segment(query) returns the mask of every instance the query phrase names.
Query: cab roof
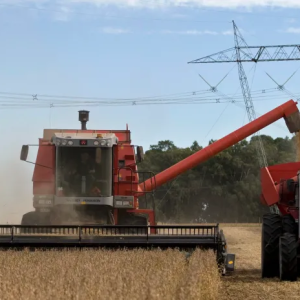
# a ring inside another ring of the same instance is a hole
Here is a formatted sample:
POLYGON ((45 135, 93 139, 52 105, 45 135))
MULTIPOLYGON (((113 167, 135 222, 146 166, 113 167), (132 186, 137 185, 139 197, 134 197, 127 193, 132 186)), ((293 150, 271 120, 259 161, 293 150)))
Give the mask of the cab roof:
POLYGON ((114 133, 88 133, 82 132, 74 133, 56 132, 53 135, 53 137, 61 138, 78 139, 97 139, 101 138, 103 139, 108 138, 112 138, 116 136, 114 133))
MULTIPOLYGON (((65 136, 74 136, 75 138, 79 138, 79 135, 86 134, 104 134, 108 133, 109 134, 114 134, 118 138, 119 142, 127 143, 131 143, 131 134, 130 130, 80 130, 60 129, 44 129, 43 136, 43 140, 46 140, 51 141, 52 138, 55 134, 57 138, 58 136, 59 138, 58 134, 63 134, 65 138, 65 136)), ((91 136, 93 139, 92 135, 91 136)))

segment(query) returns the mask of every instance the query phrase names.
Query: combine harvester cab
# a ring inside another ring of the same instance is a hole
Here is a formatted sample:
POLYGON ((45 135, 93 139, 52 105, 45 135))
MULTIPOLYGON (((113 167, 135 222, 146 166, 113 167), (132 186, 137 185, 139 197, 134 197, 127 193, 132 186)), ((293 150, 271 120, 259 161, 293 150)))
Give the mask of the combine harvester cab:
MULTIPOLYGON (((299 112, 295 102, 291 100, 255 120, 156 175, 150 172, 138 172, 137 163, 142 161, 144 156, 142 147, 135 148, 131 143, 130 130, 86 130, 86 123, 89 119, 89 111, 79 111, 79 119, 82 124, 81 130, 45 129, 43 138, 39 140, 38 150, 33 177, 33 205, 35 210, 24 215, 20 225, 0 225, 0 248, 47 248, 94 247, 117 248, 121 247, 132 248, 176 248, 187 251, 198 248, 215 250, 217 261, 224 274, 234 271, 235 255, 227 253, 227 247, 225 237, 218 224, 212 226, 194 225, 189 226, 177 225, 157 225, 155 219, 155 209, 143 209, 139 207, 139 199, 153 193, 155 189, 249 136, 281 118, 285 119, 290 132, 299 131, 299 112)), ((27 162, 28 145, 23 145, 20 159, 27 162)))

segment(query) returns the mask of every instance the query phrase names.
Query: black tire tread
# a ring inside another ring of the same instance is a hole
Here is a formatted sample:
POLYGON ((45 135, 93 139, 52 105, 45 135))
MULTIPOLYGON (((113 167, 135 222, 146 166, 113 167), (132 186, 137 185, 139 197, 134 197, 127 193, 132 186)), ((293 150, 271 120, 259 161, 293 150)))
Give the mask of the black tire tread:
POLYGON ((297 228, 295 220, 289 213, 288 215, 284 215, 282 218, 283 233, 297 234, 297 228))
MULTIPOLYGON (((27 213, 22 216, 21 225, 30 225, 28 226, 35 225, 42 225, 40 226, 46 225, 50 225, 46 217, 40 213, 36 211, 32 211, 27 213)), ((35 231, 35 232, 40 233, 47 233, 48 231, 49 230, 45 229, 40 228, 40 229, 35 231)), ((30 228, 24 229, 23 228, 19 231, 22 233, 29 233, 33 230, 28 229, 30 228)))
MULTIPOLYGON (((120 220, 119 225, 123 225, 142 226, 147 226, 148 224, 147 218, 143 216, 139 216, 132 214, 128 214, 120 220)), ((147 233, 147 229, 144 230, 140 229, 136 230, 138 229, 131 228, 133 229, 120 229, 120 233, 124 234, 125 233, 131 233, 135 234, 137 233, 141 234, 142 233, 146 234, 147 233)))
POLYGON ((283 281, 297 281, 298 271, 297 250, 298 246, 295 234, 285 233, 280 239, 280 280, 283 281))
POLYGON ((26 213, 22 216, 21 225, 38 225, 37 222, 38 221, 36 212, 34 211, 26 213))
POLYGON ((277 214, 272 214, 270 213, 263 216, 262 237, 262 242, 261 246, 262 258, 261 265, 262 263, 262 278, 270 278, 279 276, 279 239, 282 233, 282 227, 281 216, 277 214))

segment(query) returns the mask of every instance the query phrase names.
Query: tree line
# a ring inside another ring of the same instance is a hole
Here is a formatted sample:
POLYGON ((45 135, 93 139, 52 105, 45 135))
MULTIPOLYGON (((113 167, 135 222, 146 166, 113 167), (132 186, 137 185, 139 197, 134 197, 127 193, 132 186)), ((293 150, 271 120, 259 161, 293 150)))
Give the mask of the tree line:
MULTIPOLYGON (((256 149, 257 137, 252 137, 249 141, 244 140, 213 157, 155 190, 152 202, 151 195, 146 195, 139 206, 150 208, 154 205, 158 222, 191 222, 195 221, 208 222, 257 222, 264 212, 268 212, 269 208, 262 205, 260 201, 260 167, 256 149)), ((156 145, 151 145, 149 150, 145 152, 145 160, 138 165, 139 171, 150 171, 157 174, 203 148, 195 140, 190 147, 184 148, 177 147, 171 140, 159 141, 156 145)), ((295 137, 289 138, 275 138, 265 135, 261 135, 269 165, 291 162, 296 160, 296 142, 295 137)), ((210 140, 209 145, 216 141, 210 140)))

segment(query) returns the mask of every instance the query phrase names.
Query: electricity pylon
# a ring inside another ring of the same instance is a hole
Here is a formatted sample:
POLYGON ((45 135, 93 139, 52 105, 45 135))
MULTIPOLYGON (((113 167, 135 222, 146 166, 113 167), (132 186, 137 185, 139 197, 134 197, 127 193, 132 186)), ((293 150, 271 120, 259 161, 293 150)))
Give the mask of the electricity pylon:
MULTIPOLYGON (((291 61, 300 60, 300 44, 288 45, 262 46, 248 46, 234 21, 233 22, 234 37, 235 43, 235 47, 198 59, 188 62, 189 63, 229 63, 234 62, 238 64, 238 70, 240 83, 242 90, 246 109, 249 121, 256 119, 256 115, 252 99, 247 77, 242 64, 244 62, 252 62, 256 63, 260 61, 262 62, 281 61, 291 61), (251 50, 256 51, 255 55, 252 54, 251 50)), ((261 169, 268 166, 265 150, 259 132, 256 133, 258 139, 255 144, 261 169)), ((275 206, 270 208, 272 212, 279 213, 278 208, 275 206)))

